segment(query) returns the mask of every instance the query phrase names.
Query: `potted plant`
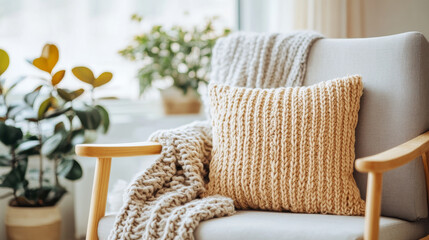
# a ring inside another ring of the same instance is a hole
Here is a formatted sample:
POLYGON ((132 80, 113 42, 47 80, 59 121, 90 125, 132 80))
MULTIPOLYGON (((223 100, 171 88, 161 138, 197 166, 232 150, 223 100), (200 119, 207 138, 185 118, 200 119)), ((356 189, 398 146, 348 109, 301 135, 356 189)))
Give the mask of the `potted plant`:
MULTIPOLYGON (((216 18, 210 18, 202 28, 195 26, 189 30, 176 26, 169 28, 165 28, 159 25, 153 26, 151 30, 142 34, 135 36, 132 44, 120 51, 121 55, 132 61, 138 61, 143 63, 136 76, 139 80, 140 94, 143 94, 146 90, 152 86, 155 81, 161 81, 168 82, 171 87, 164 89, 160 89, 165 111, 168 114, 195 113, 200 112, 201 103, 198 91, 200 84, 207 84, 210 67, 210 61, 212 50, 216 40, 220 37, 225 36, 231 31, 225 27, 220 33, 216 32, 213 26, 213 21, 216 18)), ((141 21, 141 17, 133 15, 132 20, 141 21)))
MULTIPOLYGON (((84 89, 71 90, 60 87, 66 72, 65 70, 54 70, 59 58, 58 48, 51 44, 45 44, 41 56, 33 60, 31 64, 45 72, 45 76, 37 79, 39 83, 37 87, 23 96, 23 98, 13 101, 11 97, 14 88, 26 81, 24 77, 12 83, 1 78, 2 74, 6 71, 9 65, 9 58, 7 53, 0 49, 0 141, 9 150, 0 154, 0 166, 9 170, 0 176, 0 187, 12 190, 2 197, 11 197, 5 220, 8 239, 59 239, 61 219, 57 205, 67 191, 61 184, 61 178, 69 180, 78 180, 84 172, 74 156, 74 145, 94 140, 98 130, 106 134, 109 127, 109 116, 105 108, 92 100, 90 105, 81 100, 84 89)), ((72 70, 74 75, 82 81, 91 85, 91 93, 96 88, 110 81, 112 77, 111 73, 106 72, 95 78, 91 70, 85 67, 77 67, 72 70)))

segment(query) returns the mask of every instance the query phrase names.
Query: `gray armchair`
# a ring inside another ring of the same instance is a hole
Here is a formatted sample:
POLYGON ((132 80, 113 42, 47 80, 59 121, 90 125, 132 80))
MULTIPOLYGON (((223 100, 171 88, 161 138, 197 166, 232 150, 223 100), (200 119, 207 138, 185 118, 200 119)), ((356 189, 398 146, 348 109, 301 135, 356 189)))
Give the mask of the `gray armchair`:
MULTIPOLYGON (((360 189, 362 197, 367 199, 366 217, 311 214, 302 214, 283 212, 239 211, 233 216, 209 220, 201 223, 194 234, 197 240, 235 239, 330 239, 376 239, 429 239, 428 205, 429 179, 428 161, 429 153, 429 128, 429 45, 423 34, 411 32, 391 36, 361 39, 323 39, 316 42, 312 48, 309 57, 305 85, 309 85, 350 74, 361 74, 364 84, 364 93, 362 99, 357 130, 356 149, 357 160, 355 178, 360 189)), ((97 232, 100 239, 106 239, 113 224, 114 216, 104 216, 105 200, 107 192, 106 176, 101 173, 110 167, 110 157, 127 155, 127 146, 116 146, 109 156, 109 146, 95 145, 88 146, 82 145, 77 148, 78 155, 99 157, 95 186, 89 232, 97 232), (98 156, 96 152, 104 152, 98 156)), ((132 154, 154 153, 160 149, 148 144, 152 148, 145 152, 142 148, 132 154)), ((136 147, 129 146, 129 151, 136 147)))

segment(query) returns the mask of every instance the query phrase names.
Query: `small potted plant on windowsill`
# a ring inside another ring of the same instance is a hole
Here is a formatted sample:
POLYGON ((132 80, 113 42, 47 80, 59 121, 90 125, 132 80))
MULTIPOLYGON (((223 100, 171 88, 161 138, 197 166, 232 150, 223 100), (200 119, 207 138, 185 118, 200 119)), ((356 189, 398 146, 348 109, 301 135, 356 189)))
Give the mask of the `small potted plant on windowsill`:
MULTIPOLYGON (((132 44, 120 51, 120 54, 133 61, 140 61, 142 65, 137 74, 139 80, 140 94, 143 94, 146 90, 152 86, 155 81, 162 81, 170 83, 170 87, 160 90, 166 114, 200 113, 201 104, 200 97, 198 91, 200 84, 207 84, 210 67, 210 61, 213 47, 217 38, 228 35, 231 29, 224 28, 220 33, 216 32, 213 26, 213 21, 216 18, 210 18, 202 28, 194 27, 190 30, 185 29, 179 26, 175 26, 167 29, 159 25, 153 26, 150 31, 136 36, 132 44)), ((141 21, 141 17, 133 15, 132 20, 141 21)))
MULTIPOLYGON (((94 138, 97 134, 97 130, 106 133, 109 126, 109 116, 105 108, 93 101, 88 105, 80 99, 85 89, 69 90, 59 86, 65 75, 65 70, 54 70, 59 57, 58 47, 51 44, 46 44, 40 57, 33 60, 31 64, 45 72, 46 76, 36 80, 39 84, 35 89, 24 95, 23 99, 14 102, 10 98, 15 87, 23 83, 24 77, 11 84, 1 77, 9 65, 9 58, 7 53, 0 49, 0 142, 9 150, 0 154, 0 167, 7 168, 7 173, 0 175, 0 187, 11 189, 2 198, 11 197, 5 219, 7 238, 11 240, 32 239, 39 239, 52 240, 60 238, 61 217, 57 205, 67 191, 61 184, 61 178, 73 181, 78 179, 82 176, 83 172, 81 167, 74 157, 74 146, 94 138)), ((113 74, 106 72, 95 78, 91 70, 85 67, 75 67, 72 71, 77 78, 92 85, 91 91, 111 80, 113 74)))

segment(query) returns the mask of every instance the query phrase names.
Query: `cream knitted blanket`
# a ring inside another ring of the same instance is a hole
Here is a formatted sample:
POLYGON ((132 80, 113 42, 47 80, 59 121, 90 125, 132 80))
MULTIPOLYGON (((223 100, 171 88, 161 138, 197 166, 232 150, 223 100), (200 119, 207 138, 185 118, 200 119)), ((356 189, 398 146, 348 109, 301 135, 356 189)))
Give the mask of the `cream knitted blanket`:
MULTIPOLYGON (((234 214, 234 207, 232 199, 221 196, 198 197, 204 192, 208 179, 208 168, 211 157, 212 141, 212 131, 209 121, 192 123, 176 129, 159 131, 150 136, 150 141, 160 142, 163 146, 161 155, 151 167, 135 178, 125 193, 124 204, 116 218, 114 227, 108 239, 195 239, 193 234, 200 221, 234 214)), ((213 51, 211 81, 239 86, 266 88, 272 88, 282 86, 297 86, 301 85, 305 75, 307 55, 313 42, 322 36, 313 32, 298 32, 291 34, 269 34, 237 33, 225 38, 219 39, 213 51)))

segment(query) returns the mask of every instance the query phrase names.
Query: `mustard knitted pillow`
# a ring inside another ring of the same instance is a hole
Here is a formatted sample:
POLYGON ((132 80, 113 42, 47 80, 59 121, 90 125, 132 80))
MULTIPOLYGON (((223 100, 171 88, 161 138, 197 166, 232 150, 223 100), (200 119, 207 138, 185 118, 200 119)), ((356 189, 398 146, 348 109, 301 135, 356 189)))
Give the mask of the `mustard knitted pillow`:
POLYGON ((232 198, 237 209, 260 209, 267 210, 348 215, 363 215, 365 206, 353 177, 355 130, 363 87, 361 76, 352 76, 320 83, 309 87, 302 87, 267 89, 254 89, 212 84, 208 87, 211 107, 213 134, 213 146, 208 185, 206 195, 218 194, 232 198))

